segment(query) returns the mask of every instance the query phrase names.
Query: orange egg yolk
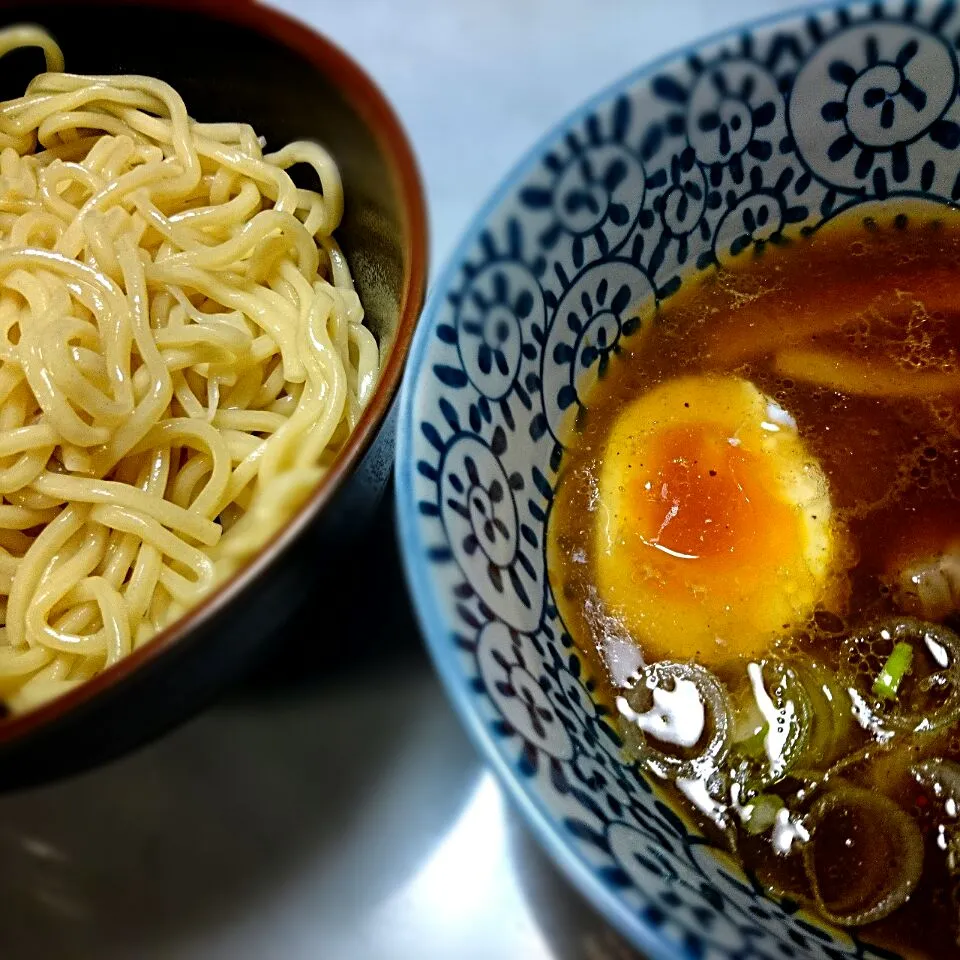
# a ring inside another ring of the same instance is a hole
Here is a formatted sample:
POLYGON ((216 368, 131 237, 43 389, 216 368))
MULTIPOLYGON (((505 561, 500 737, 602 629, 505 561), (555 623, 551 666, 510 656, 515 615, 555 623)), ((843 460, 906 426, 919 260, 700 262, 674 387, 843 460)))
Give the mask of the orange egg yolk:
POLYGON ((695 566, 697 581, 723 575, 725 570, 735 570, 742 584, 745 575, 759 575, 780 557, 789 556, 800 550, 796 508, 771 493, 770 463, 761 456, 740 447, 715 424, 685 424, 658 431, 651 439, 649 453, 632 478, 626 501, 636 508, 634 548, 641 553, 644 565, 655 565, 663 575, 674 569, 676 576, 665 576, 664 588, 684 589, 695 566), (664 555, 661 559, 650 556, 653 549, 664 555))

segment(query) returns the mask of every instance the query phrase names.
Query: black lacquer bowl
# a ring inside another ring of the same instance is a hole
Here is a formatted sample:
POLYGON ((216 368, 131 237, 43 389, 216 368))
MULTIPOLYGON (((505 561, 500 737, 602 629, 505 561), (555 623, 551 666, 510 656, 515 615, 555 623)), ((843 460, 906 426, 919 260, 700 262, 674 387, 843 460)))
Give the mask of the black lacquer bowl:
MULTIPOLYGON (((376 392, 337 463, 305 504, 254 561, 193 610, 133 654, 79 688, 33 712, 0 720, 0 790, 74 772, 115 756, 156 735, 202 706, 245 666, 309 592, 316 602, 336 593, 351 547, 359 540, 390 476, 394 435, 393 401, 424 294, 427 244, 423 193, 410 146, 391 108, 371 80, 344 53, 301 23, 254 3, 225 0, 152 0, 144 5, 116 1, 103 3, 0 2, 0 26, 21 22, 40 23, 62 46, 70 73, 136 73, 156 76, 174 85, 196 119, 249 122, 272 145, 303 138, 320 140, 336 158, 344 181, 345 216, 337 235, 352 269, 368 321, 381 345, 385 364, 376 392)), ((12 53, 0 63, 0 97, 16 96, 43 62, 35 50, 12 53)), ((334 624, 317 622, 318 642, 333 642, 334 624)))

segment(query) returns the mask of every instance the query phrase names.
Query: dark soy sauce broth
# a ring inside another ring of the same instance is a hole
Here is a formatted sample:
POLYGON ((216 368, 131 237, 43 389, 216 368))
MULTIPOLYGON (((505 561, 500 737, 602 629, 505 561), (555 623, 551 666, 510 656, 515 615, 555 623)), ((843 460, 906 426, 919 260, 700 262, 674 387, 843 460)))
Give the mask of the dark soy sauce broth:
MULTIPOLYGON (((549 572, 553 593, 575 643, 599 680, 600 697, 612 704, 616 692, 604 654, 608 612, 597 599, 594 530, 598 515, 597 484, 605 444, 616 419, 628 403, 659 385, 685 374, 729 374, 745 378, 794 417, 800 437, 828 480, 838 556, 839 601, 818 606, 805 624, 792 624, 771 649, 786 661, 801 655, 836 671, 841 636, 873 618, 901 613, 887 574, 903 559, 939 551, 960 540, 960 419, 956 394, 882 396, 880 387, 845 393, 841 384, 819 385, 778 373, 774 359, 786 349, 800 348, 844 358, 843 374, 881 384, 928 375, 960 378, 960 212, 902 205, 846 213, 807 236, 739 256, 732 266, 690 278, 613 356, 566 441, 558 488, 549 521, 549 572)), ((915 818, 925 837, 924 875, 909 901, 889 917, 857 930, 862 939, 913 956, 938 960, 959 956, 957 903, 938 829, 944 818, 908 771, 920 758, 935 756, 960 761, 960 728, 956 725, 925 738, 900 738, 891 750, 849 767, 843 775, 849 784, 884 793, 915 818)), ((810 905, 810 894, 798 856, 777 856, 767 838, 741 836, 737 857, 774 893, 810 905)), ((856 823, 822 834, 844 871, 877 870, 870 845, 859 843, 856 823)), ((837 749, 848 754, 871 742, 871 735, 854 723, 837 749)), ((717 830, 672 787, 664 787, 678 806, 707 833, 717 830)), ((708 665, 723 680, 743 674, 744 660, 733 655, 728 663, 708 665)), ((643 651, 643 637, 630 637, 643 651)))

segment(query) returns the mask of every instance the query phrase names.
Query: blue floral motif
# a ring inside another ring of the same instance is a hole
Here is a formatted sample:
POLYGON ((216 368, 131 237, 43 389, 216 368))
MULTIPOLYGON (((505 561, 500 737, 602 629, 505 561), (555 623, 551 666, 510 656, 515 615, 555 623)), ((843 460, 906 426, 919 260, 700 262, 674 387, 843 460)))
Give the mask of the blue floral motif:
POLYGON ((843 30, 816 50, 797 76, 789 115, 797 146, 813 172, 837 189, 871 193, 881 199, 906 186, 927 191, 935 185, 938 162, 956 171, 956 163, 951 154, 960 144, 960 127, 956 115, 957 58, 950 42, 915 24, 880 23, 843 30), (818 96, 807 96, 815 86, 818 96))
MULTIPOLYGON (((636 333, 652 312, 655 288, 644 271, 629 261, 612 258, 600 262, 585 271, 570 285, 557 305, 554 322, 550 328, 542 360, 541 376, 544 406, 543 423, 559 442, 571 419, 581 415, 585 408, 582 399, 596 380, 604 376, 612 357, 620 351, 622 340, 636 333)), ((535 418, 530 428, 534 436, 542 429, 540 420, 535 418)))
POLYGON ((708 173, 711 186, 720 187, 726 169, 734 183, 743 182, 748 161, 769 161, 783 132, 783 101, 776 78, 765 65, 750 57, 723 53, 715 60, 705 64, 697 62, 689 86, 672 74, 663 74, 653 79, 652 91, 662 99, 683 108, 683 113, 669 113, 664 124, 668 130, 683 130, 697 160, 708 173))
POLYGON ((480 243, 481 259, 464 268, 464 284, 447 295, 453 310, 451 321, 437 326, 438 340, 457 351, 448 361, 435 364, 434 373, 446 386, 459 389, 471 384, 479 395, 468 411, 469 424, 476 430, 492 420, 492 403, 513 430, 515 408, 511 398, 528 410, 533 404, 521 375, 524 364, 537 358, 536 342, 545 325, 546 302, 539 280, 545 269, 545 259, 535 255, 528 264, 523 258, 524 239, 519 222, 514 219, 507 224, 503 251, 497 249, 492 236, 488 232, 480 243))
POLYGON ((614 103, 607 119, 595 114, 588 119, 582 131, 572 132, 543 158, 543 181, 525 187, 520 194, 520 202, 530 210, 550 213, 539 234, 539 241, 545 252, 556 253, 559 242, 565 237, 569 244, 569 255, 575 267, 581 267, 588 257, 603 256, 619 248, 630 232, 642 207, 645 177, 641 160, 631 146, 632 104, 625 96, 614 103))
POLYGON ((637 942, 656 943, 659 956, 681 960, 890 959, 895 956, 818 922, 788 900, 777 901, 712 846, 665 801, 655 783, 624 759, 614 725, 556 609, 547 576, 546 531, 568 431, 589 412, 590 390, 634 337, 656 350, 655 312, 696 270, 716 270, 738 257, 790 242, 844 210, 899 194, 932 206, 960 201, 959 13, 953 3, 897 1, 818 12, 729 36, 622 84, 601 102, 573 118, 527 165, 474 232, 460 271, 430 302, 403 390, 405 438, 397 453, 398 496, 404 547, 431 647, 460 709, 483 722, 483 748, 516 773, 510 784, 552 838, 577 860, 573 875, 637 942))
POLYGON ((768 244, 781 245, 788 242, 787 231, 791 225, 802 224, 809 218, 809 210, 804 204, 790 202, 788 190, 794 179, 794 168, 787 167, 769 187, 764 186, 762 168, 756 167, 750 171, 750 192, 740 197, 729 197, 730 208, 716 226, 710 247, 699 256, 697 263, 701 270, 713 263, 726 265, 750 247, 759 255, 768 244))
POLYGON ((492 294, 487 296, 478 291, 474 295, 474 300, 481 313, 481 319, 467 319, 460 323, 466 338, 477 338, 477 367, 484 376, 489 376, 495 364, 500 375, 507 376, 515 363, 510 362, 518 351, 510 349, 509 341, 515 336, 516 326, 510 321, 515 317, 521 321, 529 317, 533 304, 533 297, 529 290, 520 290, 511 301, 506 274, 502 271, 494 273, 492 294))
POLYGON ((662 256, 672 241, 676 240, 676 265, 681 266, 687 262, 691 246, 710 240, 711 224, 705 215, 709 209, 717 209, 723 201, 718 190, 708 189, 706 176, 697 162, 694 147, 688 146, 671 158, 668 168, 659 171, 648 180, 648 189, 665 188, 653 199, 652 208, 662 222, 662 231, 655 255, 651 260, 650 269, 656 271, 659 267, 662 256))
MULTIPOLYGON (((471 524, 470 530, 463 538, 461 546, 467 555, 473 555, 479 547, 491 559, 501 552, 501 548, 511 551, 511 533, 504 521, 496 515, 498 507, 504 500, 504 486, 500 479, 494 478, 485 483, 480 477, 475 460, 467 454, 463 460, 466 479, 462 480, 456 473, 450 473, 450 484, 453 492, 448 499, 449 508, 471 524)), ((500 567, 495 567, 497 588, 502 590, 500 567)))
POLYGON ((543 556, 530 543, 532 530, 522 519, 515 497, 523 492, 526 484, 520 472, 507 473, 500 458, 506 449, 506 437, 502 426, 496 426, 489 444, 469 433, 459 433, 444 449, 439 471, 436 510, 443 520, 451 551, 472 587, 488 608, 497 612, 501 618, 519 630, 529 629, 539 622, 543 604, 543 556))
POLYGON ((500 738, 516 738, 519 742, 517 768, 528 777, 536 774, 541 765, 541 757, 547 756, 553 764, 559 760, 570 760, 574 755, 574 743, 555 706, 543 688, 542 683, 532 671, 537 669, 539 659, 530 638, 493 620, 483 626, 476 640, 478 677, 488 694, 501 707, 501 714, 494 724, 495 731, 500 738))

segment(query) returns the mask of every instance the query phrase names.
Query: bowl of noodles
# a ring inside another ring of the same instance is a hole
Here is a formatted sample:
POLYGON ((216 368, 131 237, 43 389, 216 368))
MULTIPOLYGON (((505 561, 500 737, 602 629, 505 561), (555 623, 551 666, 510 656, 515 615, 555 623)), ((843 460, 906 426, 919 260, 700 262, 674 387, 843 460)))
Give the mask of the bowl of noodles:
POLYGON ((0 5, 0 608, 0 788, 78 769, 126 749, 195 709, 247 660, 308 591, 345 560, 383 492, 392 453, 392 401, 424 293, 426 245, 424 203, 412 153, 394 114, 374 85, 346 55, 297 22, 255 4, 196 3, 0 5))
POLYGON ((643 66, 560 121, 505 180, 474 222, 434 290, 413 343, 402 396, 396 459, 396 493, 405 565, 428 645, 459 715, 532 827, 570 879, 648 958, 931 960, 960 956, 960 98, 960 11, 955 3, 898 1, 817 6, 739 27, 643 66))

